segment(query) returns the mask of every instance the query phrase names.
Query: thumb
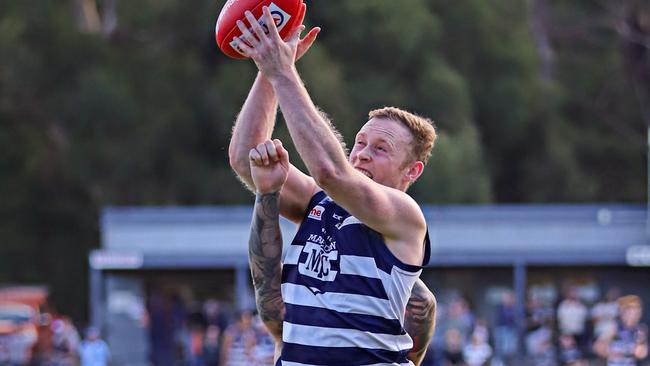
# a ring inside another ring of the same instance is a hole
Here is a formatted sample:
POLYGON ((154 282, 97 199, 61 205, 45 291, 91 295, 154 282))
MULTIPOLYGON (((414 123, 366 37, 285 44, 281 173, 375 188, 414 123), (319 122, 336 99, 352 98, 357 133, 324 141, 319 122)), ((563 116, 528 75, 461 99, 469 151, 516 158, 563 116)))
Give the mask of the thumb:
POLYGON ((278 139, 274 139, 273 142, 274 143, 279 160, 282 165, 288 165, 289 161, 288 152, 283 146, 282 142, 278 139))

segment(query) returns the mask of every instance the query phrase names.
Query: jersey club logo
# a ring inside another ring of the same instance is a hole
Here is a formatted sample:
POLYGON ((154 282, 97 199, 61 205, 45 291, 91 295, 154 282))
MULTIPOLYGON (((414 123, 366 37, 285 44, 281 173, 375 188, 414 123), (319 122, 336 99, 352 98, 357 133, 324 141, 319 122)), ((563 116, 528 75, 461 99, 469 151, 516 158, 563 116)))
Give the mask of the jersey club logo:
POLYGON ((305 262, 299 263, 298 268, 300 274, 323 281, 334 281, 338 272, 332 269, 332 263, 338 260, 338 252, 336 249, 336 242, 329 236, 324 237, 316 234, 310 234, 302 251, 308 255, 305 262))

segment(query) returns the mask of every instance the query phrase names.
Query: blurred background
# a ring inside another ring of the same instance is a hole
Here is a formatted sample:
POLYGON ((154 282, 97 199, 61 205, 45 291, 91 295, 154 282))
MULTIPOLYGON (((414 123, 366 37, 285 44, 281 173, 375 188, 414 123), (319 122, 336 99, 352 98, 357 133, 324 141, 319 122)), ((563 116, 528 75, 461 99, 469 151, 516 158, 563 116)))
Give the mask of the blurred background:
MULTIPOLYGON (((409 192, 423 207, 431 228, 435 256, 422 277, 438 297, 440 322, 428 364, 451 364, 446 355, 475 342, 489 345, 490 355, 474 364, 529 364, 538 365, 603 363, 591 346, 598 336, 599 303, 610 303, 609 321, 616 319, 616 297, 633 293, 645 299, 643 318, 647 324, 650 298, 647 210, 648 136, 650 121, 650 3, 646 0, 374 0, 338 1, 308 0, 306 25, 323 27, 317 42, 297 66, 316 104, 326 111, 349 143, 371 109, 392 104, 435 119, 440 137, 424 174, 409 192), (562 324, 559 306, 567 299, 573 301, 573 327, 562 324), (561 359, 564 348, 580 352, 574 363, 561 359)), ((60 364, 78 363, 78 345, 84 333, 105 337, 116 365, 211 363, 189 357, 213 342, 222 355, 230 324, 257 323, 246 312, 252 305, 245 253, 252 198, 229 169, 227 151, 232 125, 257 72, 252 62, 227 59, 214 42, 214 23, 224 0, 99 0, 35 1, 5 0, 0 3, 0 279, 8 327, 0 333, 0 362, 26 363, 37 356, 6 356, 19 322, 27 340, 66 334, 60 364), (38 317, 33 329, 24 325, 38 317)), ((291 144, 280 115, 275 135, 291 144)), ((259 334, 254 337, 263 355, 267 340, 259 334)), ((294 150, 293 162, 301 167, 294 150)))

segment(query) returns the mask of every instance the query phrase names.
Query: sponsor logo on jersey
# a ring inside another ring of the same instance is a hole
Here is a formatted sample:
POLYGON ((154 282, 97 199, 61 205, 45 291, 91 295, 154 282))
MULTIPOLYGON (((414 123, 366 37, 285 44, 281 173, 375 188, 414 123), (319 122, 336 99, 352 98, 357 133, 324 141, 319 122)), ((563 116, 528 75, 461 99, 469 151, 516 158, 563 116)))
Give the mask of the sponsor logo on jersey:
POLYGON ((307 254, 306 261, 298 264, 298 271, 303 275, 323 281, 332 282, 336 277, 338 271, 332 269, 332 263, 338 260, 338 252, 336 249, 336 242, 329 236, 324 237, 317 234, 311 234, 308 239, 302 251, 307 254))
POLYGON ((308 218, 314 219, 320 221, 322 218, 323 212, 325 211, 324 207, 318 205, 311 209, 311 210, 308 216, 308 218))

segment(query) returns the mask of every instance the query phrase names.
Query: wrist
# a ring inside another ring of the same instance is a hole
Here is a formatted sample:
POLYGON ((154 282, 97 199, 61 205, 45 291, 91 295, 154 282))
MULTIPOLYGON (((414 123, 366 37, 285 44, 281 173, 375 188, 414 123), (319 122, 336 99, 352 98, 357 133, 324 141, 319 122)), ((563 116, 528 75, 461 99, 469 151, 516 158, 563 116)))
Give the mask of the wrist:
POLYGON ((273 197, 275 196, 279 197, 281 189, 270 189, 266 190, 262 189, 262 190, 257 189, 255 193, 257 198, 269 197, 273 197))
POLYGON ((275 88, 279 85, 288 82, 294 82, 300 79, 296 76, 298 75, 295 65, 292 64, 280 69, 272 75, 267 75, 265 76, 267 79, 273 86, 275 88))

